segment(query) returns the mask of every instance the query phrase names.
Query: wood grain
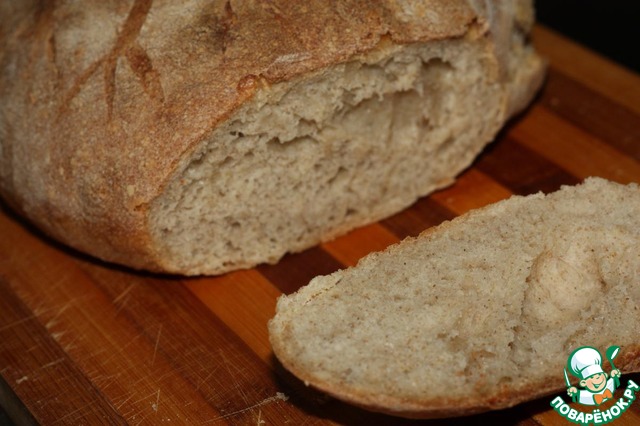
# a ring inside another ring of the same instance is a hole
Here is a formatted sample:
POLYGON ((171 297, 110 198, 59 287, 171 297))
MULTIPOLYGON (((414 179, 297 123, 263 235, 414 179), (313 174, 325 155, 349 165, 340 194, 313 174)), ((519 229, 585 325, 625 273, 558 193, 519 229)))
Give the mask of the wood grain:
MULTIPOLYGON (((5 208, 0 214, 0 400, 5 412, 25 424, 157 424, 170 421, 174 424, 368 424, 372 425, 411 424, 416 422, 370 413, 342 403, 310 389, 282 369, 271 353, 266 326, 280 294, 295 291, 315 276, 353 265, 370 252, 377 251, 472 209, 517 194, 554 191, 564 184, 574 184, 593 174, 621 182, 640 182, 640 77, 540 26, 534 30, 534 42, 551 63, 546 84, 533 105, 510 123, 454 185, 422 199, 400 213, 303 252, 286 256, 280 263, 214 277, 186 278, 144 274, 97 262, 51 241, 5 208)), ((539 425, 559 425, 565 422, 549 407, 549 397, 504 410, 464 419, 468 423, 539 425)), ((640 424, 640 405, 635 404, 615 424, 640 424)), ((428 424, 444 424, 450 421, 433 421, 428 424)))

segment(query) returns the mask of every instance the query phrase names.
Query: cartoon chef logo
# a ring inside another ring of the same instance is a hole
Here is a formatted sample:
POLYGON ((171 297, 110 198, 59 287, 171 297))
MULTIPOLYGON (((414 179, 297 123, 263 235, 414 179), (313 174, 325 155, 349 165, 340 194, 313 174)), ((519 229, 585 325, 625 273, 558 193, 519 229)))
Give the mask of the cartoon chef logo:
POLYGON ((613 363, 613 358, 617 357, 620 347, 614 346, 607 349, 606 354, 612 368, 610 375, 603 371, 602 366, 602 356, 595 348, 587 346, 583 346, 572 352, 568 359, 565 371, 565 379, 567 387, 567 394, 571 397, 573 401, 585 405, 600 405, 605 401, 612 398, 615 390, 620 384, 619 379, 621 375, 620 370, 616 369, 613 363), (578 389, 570 384, 567 373, 567 369, 575 376, 580 380, 578 385, 584 389, 578 389))
POLYGON ((554 398, 550 404, 557 413, 565 419, 571 422, 582 426, 607 424, 617 419, 631 407, 636 399, 636 393, 640 391, 640 386, 632 380, 628 380, 624 391, 620 391, 618 396, 614 398, 613 393, 620 385, 621 372, 615 366, 613 362, 621 350, 619 346, 610 346, 605 353, 607 359, 612 369, 608 375, 602 368, 603 357, 595 348, 588 346, 583 346, 572 352, 564 369, 564 376, 568 394, 574 402, 587 406, 592 406, 591 411, 584 411, 573 404, 568 403, 559 395, 554 398), (578 386, 573 386, 569 379, 569 372, 579 379, 578 386), (602 405, 606 401, 610 402, 602 405))

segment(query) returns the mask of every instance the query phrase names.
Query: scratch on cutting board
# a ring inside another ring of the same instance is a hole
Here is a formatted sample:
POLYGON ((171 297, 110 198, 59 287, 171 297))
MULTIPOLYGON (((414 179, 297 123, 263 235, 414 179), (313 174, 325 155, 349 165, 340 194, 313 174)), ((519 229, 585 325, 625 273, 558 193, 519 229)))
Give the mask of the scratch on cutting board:
MULTIPOLYGON (((151 394, 135 400, 131 402, 134 406, 141 402, 154 396, 155 395, 157 399, 159 394, 159 389, 155 392, 151 394)), ((116 405, 116 409, 119 410, 126 403, 132 400, 134 396, 138 396, 138 395, 134 393, 130 394, 127 398, 120 402, 116 405)), ((125 414, 127 413, 122 413, 125 414)))
POLYGON ((41 315, 46 313, 52 310, 52 308, 46 308, 39 306, 33 310, 31 314, 12 322, 4 325, 0 327, 0 331, 4 331, 29 321, 37 319, 41 315))
MULTIPOLYGON (((155 401, 150 404, 153 411, 156 412, 159 407, 160 389, 146 396, 139 398, 135 400, 131 401, 134 395, 131 395, 116 406, 116 409, 119 411, 121 407, 130 401, 131 408, 126 411, 121 413, 123 417, 128 418, 130 421, 135 419, 143 413, 148 410, 148 406, 144 404, 142 409, 138 404, 143 401, 147 400, 155 396, 155 401)), ((144 419, 144 415, 142 418, 144 419)))
POLYGON ((154 411, 154 412, 158 412, 159 407, 160 393, 160 389, 158 389, 157 393, 156 402, 151 404, 151 406, 154 411))
POLYGON ((153 366, 155 361, 158 348, 161 334, 162 330, 162 324, 160 324, 156 338, 154 350, 151 362, 151 366, 153 366))
POLYGON ((32 314, 18 320, 12 322, 1 327, 0 328, 0 332, 3 331, 10 329, 25 322, 29 321, 35 318, 36 318, 35 314, 32 314))
POLYGON ((70 424, 76 423, 72 421, 70 422, 66 422, 69 417, 75 416, 76 420, 83 418, 77 414, 83 410, 87 410, 89 412, 92 410, 90 409, 91 403, 88 405, 84 405, 72 411, 57 419, 53 422, 51 423, 52 425, 60 423, 72 423, 70 424))
POLYGON ((78 337, 74 337, 69 343, 64 344, 63 348, 65 352, 69 353, 70 351, 75 349, 77 348, 76 343, 79 339, 78 337))
POLYGON ((116 304, 127 295, 129 294, 136 284, 132 283, 123 291, 115 298, 114 298, 112 303, 115 304, 116 304))
POLYGON ((72 299, 67 302, 62 306, 58 309, 57 313, 51 318, 49 320, 45 325, 46 330, 47 329, 51 329, 57 323, 58 319, 60 316, 62 314, 73 304, 76 299, 72 299))
MULTIPOLYGON (((120 356, 127 351, 128 347, 133 344, 140 338, 141 338, 141 335, 136 335, 132 337, 131 337, 127 343, 119 347, 116 351, 112 351, 108 356, 104 358, 103 363, 107 364, 107 363, 111 362, 112 359, 120 356)), ((105 352, 104 348, 101 352, 105 352)))
POLYGON ((242 375, 243 371, 236 365, 231 363, 222 349, 220 349, 219 352, 220 358, 223 362, 223 364, 228 372, 231 379, 232 379, 232 383, 235 388, 241 396, 244 403, 247 404, 251 401, 249 399, 243 390, 239 380, 235 380, 236 374, 230 369, 233 367, 238 375, 242 375))
POLYGON ((41 369, 44 369, 49 368, 58 364, 59 364, 64 361, 64 358, 60 358, 58 359, 43 365, 42 367, 41 365, 41 369))
MULTIPOLYGON (((60 316, 67 311, 67 309, 74 305, 76 305, 80 302, 93 298, 94 296, 87 294, 73 297, 57 309, 55 314, 49 319, 45 325, 45 328, 50 329, 56 325, 60 316)), ((45 312, 56 309, 57 308, 52 307, 48 309, 43 309, 41 313, 36 314, 38 317, 45 312)))
POLYGON ((199 390, 202 384, 206 383, 213 375, 214 374, 214 370, 213 370, 209 372, 206 377, 202 378, 199 378, 199 381, 196 387, 196 390, 199 390))
POLYGON ((116 410, 118 410, 119 411, 122 406, 133 398, 135 394, 131 393, 133 394, 130 395, 125 399, 116 405, 116 410))
POLYGON ((120 372, 108 375, 104 375, 100 374, 92 378, 92 380, 95 384, 97 386, 103 391, 105 390, 114 383, 115 379, 121 376, 120 372))
POLYGON ((218 422, 229 418, 269 404, 275 402, 288 400, 288 396, 281 392, 277 392, 275 396, 269 397, 257 403, 243 409, 238 410, 209 420, 202 423, 202 424, 206 424, 218 422))
POLYGON ((115 298, 114 298, 112 303, 117 306, 117 309, 115 313, 117 315, 124 308, 127 303, 129 299, 129 294, 137 284, 133 283, 130 285, 115 298))
POLYGON ((60 342, 61 337, 65 334, 66 334, 66 331, 62 331, 58 332, 53 332, 52 331, 51 336, 56 342, 60 342))
MULTIPOLYGON (((239 354, 229 353, 225 353, 225 351, 219 348, 219 354, 220 358, 223 362, 223 364, 231 377, 235 377, 237 375, 244 375, 245 372, 239 367, 237 363, 232 362, 233 357, 239 357, 239 354), (232 355, 230 359, 228 355, 232 355)), ((235 383, 239 390, 238 383, 235 383)))

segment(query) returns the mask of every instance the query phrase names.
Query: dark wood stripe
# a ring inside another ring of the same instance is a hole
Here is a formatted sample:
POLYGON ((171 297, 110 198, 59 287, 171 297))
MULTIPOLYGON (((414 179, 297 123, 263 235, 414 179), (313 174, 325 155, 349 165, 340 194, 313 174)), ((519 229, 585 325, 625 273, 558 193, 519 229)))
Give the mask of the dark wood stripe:
MULTIPOLYGON (((25 426, 37 425, 34 419, 32 420, 26 420, 22 421, 22 419, 32 419, 32 417, 26 408, 23 410, 25 411, 24 415, 12 415, 8 413, 5 409, 5 394, 3 394, 3 389, 9 389, 9 388, 4 381, 0 375, 0 425, 7 426, 15 426, 16 422, 11 419, 21 419, 21 423, 25 426)), ((15 404, 22 404, 19 400, 15 404)))
POLYGON ((12 388, 4 379, 0 374, 0 425, 7 426, 14 426, 18 425, 23 426, 39 425, 25 404, 19 398, 15 393, 12 388))
POLYGON ((438 225, 444 221, 453 219, 456 215, 445 207, 428 197, 424 197, 415 202, 411 207, 380 222, 384 227, 401 239, 411 236, 416 236, 428 228, 438 225))
MULTIPOLYGON (((61 424, 125 424, 124 420, 103 397, 90 381, 52 337, 47 329, 39 323, 35 316, 12 291, 7 278, 1 278, 0 283, 0 345, 1 373, 10 389, 2 390, 8 393, 15 393, 26 405, 34 417, 17 419, 19 424, 28 424, 34 420, 44 424, 51 424, 57 421, 61 424)), ((16 407, 16 412, 20 413, 20 407, 16 407)))
POLYGON ((550 67, 545 85, 540 98, 540 102, 557 115, 604 141, 627 155, 640 161, 640 117, 632 111, 610 99, 603 96, 567 76, 557 69, 550 67))
POLYGON ((345 267, 345 266, 334 258, 321 248, 317 246, 299 253, 285 255, 276 265, 261 265, 256 269, 278 288, 282 293, 287 294, 295 292, 302 286, 308 284, 310 280, 316 276, 329 274, 345 267))
POLYGON ((527 195, 541 191, 546 193, 553 192, 559 189, 561 185, 576 185, 580 180, 554 163, 548 160, 539 154, 519 144, 506 133, 501 135, 499 139, 489 146, 478 159, 474 166, 507 188, 515 194, 522 195, 527 195))

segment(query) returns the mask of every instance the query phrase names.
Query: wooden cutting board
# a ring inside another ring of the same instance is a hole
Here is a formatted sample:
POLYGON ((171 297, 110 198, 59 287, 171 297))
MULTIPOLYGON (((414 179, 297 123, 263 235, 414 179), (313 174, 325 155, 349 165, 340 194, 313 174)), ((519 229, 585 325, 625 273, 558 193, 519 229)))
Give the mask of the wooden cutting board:
MULTIPOLYGON (((534 31, 535 45, 551 61, 546 86, 533 105, 510 125, 453 186, 416 202, 411 208, 376 224, 364 227, 336 240, 283 259, 279 264, 208 278, 191 279, 138 273, 96 261, 55 243, 5 209, 0 212, 0 402, 7 413, 23 423, 62 424, 368 424, 397 424, 412 423, 350 407, 309 389, 287 373, 275 361, 268 345, 267 325, 280 293, 291 293, 314 277, 356 263, 359 258, 467 211, 516 194, 555 191, 561 184, 575 184, 591 174, 624 183, 640 181, 640 77, 541 27, 534 31)), ((549 406, 550 397, 505 410, 464 419, 470 423, 566 424, 549 406)), ((636 403, 615 424, 640 423, 640 404, 636 403)))

